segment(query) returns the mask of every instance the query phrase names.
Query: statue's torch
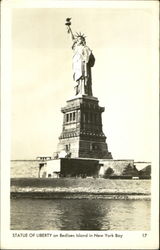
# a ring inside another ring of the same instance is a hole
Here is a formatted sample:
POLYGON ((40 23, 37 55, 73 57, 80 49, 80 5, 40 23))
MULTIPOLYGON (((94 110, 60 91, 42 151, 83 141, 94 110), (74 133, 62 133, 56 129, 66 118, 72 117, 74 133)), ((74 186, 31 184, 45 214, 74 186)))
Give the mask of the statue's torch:
POLYGON ((72 40, 74 40, 74 36, 70 26, 71 26, 71 20, 70 22, 71 18, 66 18, 66 23, 65 24, 67 27, 67 32, 71 34, 72 40))

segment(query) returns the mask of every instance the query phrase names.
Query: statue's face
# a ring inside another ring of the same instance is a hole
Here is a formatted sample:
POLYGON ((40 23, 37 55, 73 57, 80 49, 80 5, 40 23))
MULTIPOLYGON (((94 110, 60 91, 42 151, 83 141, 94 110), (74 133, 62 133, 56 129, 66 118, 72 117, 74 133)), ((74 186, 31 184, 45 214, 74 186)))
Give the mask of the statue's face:
POLYGON ((84 41, 83 37, 77 37, 77 45, 84 45, 85 41, 84 41))

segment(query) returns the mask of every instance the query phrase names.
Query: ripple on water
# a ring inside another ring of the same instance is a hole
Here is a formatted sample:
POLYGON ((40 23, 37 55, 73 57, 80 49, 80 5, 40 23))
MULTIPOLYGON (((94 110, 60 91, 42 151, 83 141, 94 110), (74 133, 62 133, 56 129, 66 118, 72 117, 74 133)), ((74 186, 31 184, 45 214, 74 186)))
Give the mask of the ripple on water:
POLYGON ((37 199, 23 198, 21 199, 11 199, 11 229, 14 230, 132 230, 150 230, 150 200, 116 200, 84 199, 37 199))

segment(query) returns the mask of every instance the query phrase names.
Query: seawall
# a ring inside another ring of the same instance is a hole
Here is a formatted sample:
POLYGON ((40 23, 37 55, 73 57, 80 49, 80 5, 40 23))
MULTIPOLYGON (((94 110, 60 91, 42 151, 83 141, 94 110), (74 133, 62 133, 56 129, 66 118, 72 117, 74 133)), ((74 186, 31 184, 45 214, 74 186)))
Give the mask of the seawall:
POLYGON ((45 198, 60 199, 64 198, 69 199, 88 199, 86 198, 95 199, 150 199, 150 180, 115 180, 99 178, 84 178, 86 179, 78 178, 67 178, 53 179, 39 178, 41 179, 35 178, 11 178, 11 198, 45 198))

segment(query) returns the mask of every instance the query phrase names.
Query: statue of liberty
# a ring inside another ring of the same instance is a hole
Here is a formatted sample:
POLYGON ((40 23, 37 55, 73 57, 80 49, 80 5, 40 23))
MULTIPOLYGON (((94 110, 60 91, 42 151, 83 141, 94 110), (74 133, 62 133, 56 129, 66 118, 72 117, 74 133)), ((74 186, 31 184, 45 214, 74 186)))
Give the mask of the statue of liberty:
POLYGON ((70 19, 70 18, 66 18, 66 24, 68 29, 68 33, 70 33, 72 38, 73 43, 72 47, 73 53, 73 78, 75 82, 75 89, 76 95, 80 94, 81 95, 85 95, 92 96, 92 80, 91 69, 94 65, 95 59, 90 48, 86 45, 86 40, 84 34, 78 33, 77 32, 74 36, 70 27, 71 24, 70 19))

